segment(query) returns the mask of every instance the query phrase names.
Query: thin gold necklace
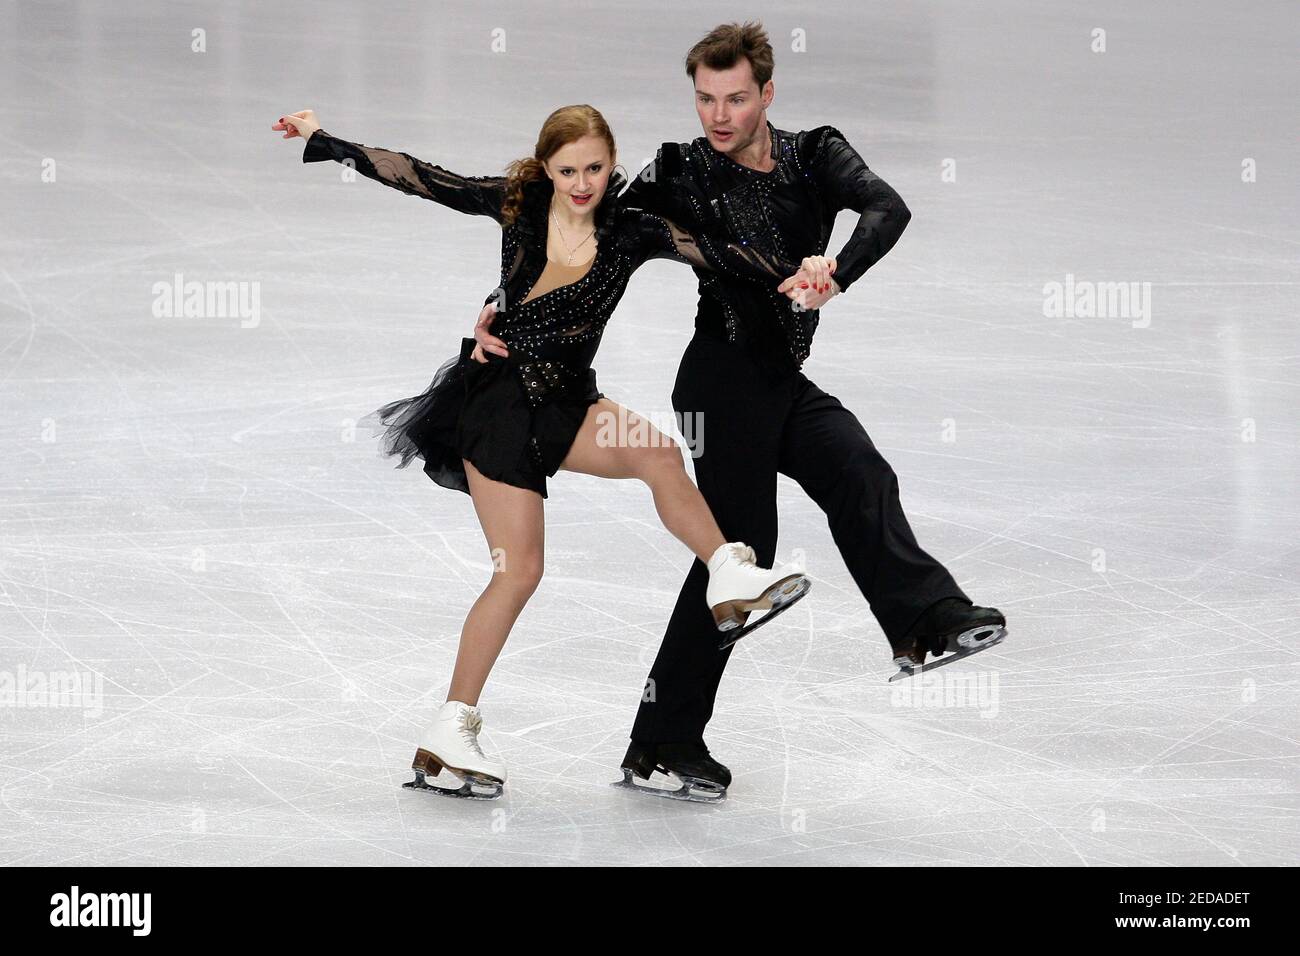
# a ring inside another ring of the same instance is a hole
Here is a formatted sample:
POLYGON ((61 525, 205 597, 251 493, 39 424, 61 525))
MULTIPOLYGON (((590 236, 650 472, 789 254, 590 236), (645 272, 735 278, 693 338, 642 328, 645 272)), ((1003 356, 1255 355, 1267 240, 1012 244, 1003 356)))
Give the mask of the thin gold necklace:
POLYGON ((552 219, 556 226, 558 235, 562 244, 569 249, 569 253, 566 266, 571 266, 576 249, 582 246, 594 235, 595 229, 593 228, 592 232, 574 247, 570 248, 565 240, 564 235, 557 216, 554 211, 554 201, 550 209, 552 219))

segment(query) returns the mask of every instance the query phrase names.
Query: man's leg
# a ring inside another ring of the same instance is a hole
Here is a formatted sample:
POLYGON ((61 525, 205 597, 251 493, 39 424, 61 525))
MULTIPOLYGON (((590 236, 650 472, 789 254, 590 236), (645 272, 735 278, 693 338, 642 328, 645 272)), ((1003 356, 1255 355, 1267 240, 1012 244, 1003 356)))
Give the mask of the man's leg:
POLYGON ((831 532, 851 575, 895 650, 914 623, 933 604, 946 596, 969 600, 944 566, 919 547, 901 506, 897 478, 856 417, 835 398, 801 376, 783 432, 779 462, 780 472, 794 479, 826 514, 831 532))
MULTIPOLYGON (((740 349, 697 332, 682 359, 672 399, 688 444, 698 439, 703 453, 693 459, 697 484, 727 541, 743 541, 753 548, 760 565, 769 566, 774 559, 777 536, 776 475, 782 421, 789 403, 790 380, 771 386, 740 349)), ((732 649, 718 650, 722 635, 716 627, 706 601, 708 570, 702 561, 695 560, 681 590, 645 688, 631 738, 642 743, 703 743, 703 730, 711 716, 718 686, 732 649)))

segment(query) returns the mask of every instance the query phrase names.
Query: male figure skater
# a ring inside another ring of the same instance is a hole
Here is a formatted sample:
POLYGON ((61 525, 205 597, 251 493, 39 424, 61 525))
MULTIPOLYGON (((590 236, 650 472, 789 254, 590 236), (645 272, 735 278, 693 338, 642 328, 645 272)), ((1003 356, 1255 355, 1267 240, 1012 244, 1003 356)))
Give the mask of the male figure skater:
MULTIPOLYGON (((900 674, 912 674, 928 653, 963 656, 1003 639, 1006 621, 997 609, 974 606, 946 569, 918 545, 901 508, 895 474, 852 413, 802 374, 822 304, 845 291, 894 246, 911 216, 904 203, 832 126, 792 134, 772 127, 765 114, 773 99, 773 51, 760 23, 719 25, 691 48, 685 61, 704 135, 689 144, 666 143, 624 195, 624 201, 794 261, 824 254, 838 211, 852 208, 860 217, 829 278, 824 270, 805 291, 794 276, 776 289, 700 269, 695 333, 681 360, 672 398, 685 437, 699 432, 684 425, 685 418, 702 421, 702 453, 693 459, 697 483, 728 540, 748 541, 764 566, 774 561, 777 536, 776 473, 793 478, 826 514, 835 544, 890 643, 900 674)), ((637 788, 656 771, 680 778, 681 788, 654 793, 686 799, 722 799, 732 775, 710 756, 702 738, 731 649, 721 650, 705 598, 707 567, 697 559, 684 583, 647 683, 623 765, 624 785, 637 788)), ((484 348, 500 348, 482 316, 474 334, 484 348)))

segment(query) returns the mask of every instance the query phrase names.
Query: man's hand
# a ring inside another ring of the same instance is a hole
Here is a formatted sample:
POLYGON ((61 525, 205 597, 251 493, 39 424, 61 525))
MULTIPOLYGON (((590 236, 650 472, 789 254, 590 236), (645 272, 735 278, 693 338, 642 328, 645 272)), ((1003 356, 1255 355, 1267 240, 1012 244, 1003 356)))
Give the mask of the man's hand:
POLYGON ((785 293, 787 297, 796 303, 801 310, 808 311, 820 309, 824 304, 841 291, 832 276, 836 268, 836 259, 822 256, 813 256, 803 259, 799 272, 783 281, 777 288, 778 292, 785 293))
POLYGON ((484 363, 488 361, 485 353, 489 352, 504 358, 509 355, 504 341, 490 334, 488 330, 495 316, 497 310, 495 302, 489 302, 483 308, 474 327, 474 338, 477 343, 471 356, 477 362, 484 363))

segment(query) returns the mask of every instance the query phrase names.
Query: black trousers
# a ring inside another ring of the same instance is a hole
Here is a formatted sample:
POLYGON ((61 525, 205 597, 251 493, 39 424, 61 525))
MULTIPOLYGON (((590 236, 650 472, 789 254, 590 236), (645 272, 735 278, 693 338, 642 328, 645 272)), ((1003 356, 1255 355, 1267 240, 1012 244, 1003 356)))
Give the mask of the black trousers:
MULTIPOLYGON (((762 372, 742 349, 698 328, 683 356, 672 396, 680 428, 693 451, 698 444, 703 452, 693 459, 697 483, 727 541, 743 541, 753 548, 761 566, 773 564, 778 530, 776 494, 778 472, 795 480, 826 514, 831 533, 848 569, 892 646, 896 646, 928 606, 947 596, 967 598, 948 571, 919 546, 901 508, 896 475, 852 413, 799 372, 774 380, 762 372)), ((732 649, 719 651, 720 636, 706 602, 707 566, 697 558, 684 582, 644 692, 631 737, 646 743, 703 742, 703 731, 712 714, 717 690, 732 649)))

